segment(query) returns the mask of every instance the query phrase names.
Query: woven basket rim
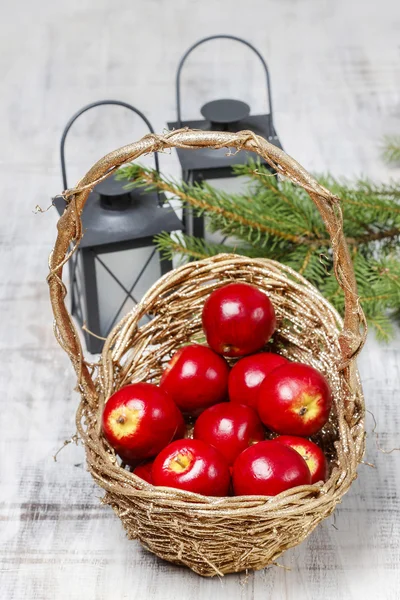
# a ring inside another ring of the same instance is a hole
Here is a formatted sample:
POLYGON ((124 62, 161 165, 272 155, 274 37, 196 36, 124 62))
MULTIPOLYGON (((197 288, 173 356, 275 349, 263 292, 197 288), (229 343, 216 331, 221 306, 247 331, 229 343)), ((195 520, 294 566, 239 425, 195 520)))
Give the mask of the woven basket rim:
MULTIPOLYGON (((226 511, 239 513, 243 510, 261 510, 268 504, 273 504, 275 509, 277 503, 293 502, 292 497, 296 494, 306 494, 308 503, 313 503, 318 506, 324 496, 326 487, 329 483, 330 477, 326 482, 293 488, 276 496, 253 495, 249 496, 220 497, 207 496, 173 488, 151 485, 132 473, 121 468, 115 461, 115 456, 110 453, 109 458, 110 463, 116 471, 123 470, 124 476, 134 484, 131 490, 126 492, 127 497, 134 496, 140 496, 150 501, 157 499, 168 499, 175 504, 180 502, 188 509, 207 512, 211 510, 226 511)), ((233 259, 244 266, 251 264, 266 266, 273 265, 284 273, 284 277, 291 276, 290 283, 294 288, 304 288, 308 293, 311 289, 316 298, 330 313, 337 324, 336 329, 338 339, 340 333, 343 320, 337 311, 321 293, 303 276, 293 269, 277 261, 266 258, 248 258, 240 255, 222 253, 210 258, 203 259, 194 263, 196 272, 201 272, 203 267, 216 264, 223 266, 233 259)), ((125 325, 127 320, 131 320, 133 316, 146 312, 146 305, 158 291, 162 283, 168 282, 172 278, 179 278, 180 274, 184 275, 188 268, 193 268, 193 262, 179 266, 163 276, 153 284, 140 301, 112 330, 106 340, 99 363, 113 368, 112 347, 125 325)), ((102 397, 98 407, 96 419, 100 420, 106 398, 102 397)), ((362 390, 357 371, 358 384, 356 392, 362 396, 362 390)), ((83 398, 78 415, 79 420, 82 415, 82 410, 86 404, 83 398)), ((100 485, 106 490, 110 487, 100 481, 100 485)), ((99 431, 99 439, 102 437, 99 431)))

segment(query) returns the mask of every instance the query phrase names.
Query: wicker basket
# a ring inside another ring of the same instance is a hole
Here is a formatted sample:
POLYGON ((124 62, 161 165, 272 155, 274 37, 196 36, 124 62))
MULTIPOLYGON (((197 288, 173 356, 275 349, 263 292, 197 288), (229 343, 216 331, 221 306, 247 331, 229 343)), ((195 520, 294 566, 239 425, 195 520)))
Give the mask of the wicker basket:
POLYGON ((77 415, 78 430, 86 449, 88 468, 95 480, 106 491, 103 502, 110 505, 120 518, 129 537, 139 539, 147 549, 166 560, 185 565, 204 576, 262 568, 274 561, 282 552, 304 540, 322 519, 330 515, 356 477, 356 470, 364 451, 364 403, 355 360, 365 338, 365 320, 358 300, 353 270, 342 228, 342 216, 338 199, 320 185, 297 163, 283 152, 251 132, 229 133, 180 130, 161 136, 151 134, 102 158, 74 188, 64 193, 68 206, 58 223, 58 236, 50 261, 49 285, 57 339, 68 354, 76 371, 81 400, 77 415), (278 326, 273 342, 277 350, 289 358, 312 364, 328 377, 334 393, 334 403, 330 420, 316 439, 324 448, 330 463, 330 477, 324 484, 297 487, 271 498, 259 496, 213 498, 168 488, 154 487, 119 466, 114 453, 101 434, 101 415, 105 400, 121 386, 134 381, 157 382, 164 366, 175 349, 200 335, 202 305, 211 291, 233 280, 250 282, 267 292, 276 310, 278 326), (79 243, 82 234, 80 216, 89 192, 99 180, 110 175, 119 166, 144 154, 173 147, 192 149, 199 147, 231 148, 256 152, 280 173, 307 190, 322 215, 332 242, 336 276, 345 294, 345 312, 344 323, 333 307, 301 276, 289 268, 271 260, 246 258, 235 255, 222 255, 185 265, 163 276, 147 293, 138 306, 117 325, 107 339, 99 362, 95 365, 85 363, 79 338, 64 303, 66 291, 62 281, 63 266, 79 243), (139 327, 140 320, 145 313, 155 316, 150 322, 139 327))

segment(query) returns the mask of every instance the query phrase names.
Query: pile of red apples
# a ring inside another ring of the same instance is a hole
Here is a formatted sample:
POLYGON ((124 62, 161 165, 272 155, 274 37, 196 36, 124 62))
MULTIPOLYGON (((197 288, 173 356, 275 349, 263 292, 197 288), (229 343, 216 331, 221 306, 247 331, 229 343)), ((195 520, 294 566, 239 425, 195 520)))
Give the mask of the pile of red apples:
POLYGON ((274 496, 292 487, 312 484, 326 479, 328 467, 326 458, 321 448, 310 439, 326 424, 331 410, 332 396, 328 382, 322 374, 311 366, 289 360, 265 349, 276 328, 276 319, 273 306, 267 295, 256 287, 245 283, 230 283, 212 292, 204 304, 202 322, 208 345, 192 344, 181 347, 173 356, 162 375, 159 385, 141 382, 128 385, 115 392, 105 404, 102 422, 104 436, 122 460, 136 475, 152 485, 179 489, 209 496, 250 495, 274 496))

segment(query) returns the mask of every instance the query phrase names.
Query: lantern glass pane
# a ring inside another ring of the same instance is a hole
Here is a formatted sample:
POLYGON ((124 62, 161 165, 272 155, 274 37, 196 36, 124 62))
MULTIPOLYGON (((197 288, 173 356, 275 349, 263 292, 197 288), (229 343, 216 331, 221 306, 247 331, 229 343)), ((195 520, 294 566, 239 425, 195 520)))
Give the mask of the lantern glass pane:
POLYGON ((144 265, 154 249, 153 245, 149 247, 123 250, 114 252, 109 252, 103 251, 97 255, 101 260, 121 283, 125 288, 129 289, 140 273, 144 265))
POLYGON ((141 275, 136 284, 135 289, 135 294, 138 299, 141 299, 148 290, 161 275, 160 260, 159 252, 154 248, 145 248, 150 251, 148 253, 148 258, 149 262, 146 268, 141 275), (152 251, 154 253, 151 255, 152 251))
POLYGON ((100 261, 107 263, 106 256, 102 253, 95 261, 96 279, 97 285, 99 310, 100 334, 103 336, 107 335, 115 314, 126 299, 126 292, 107 270, 105 266, 100 261))
POLYGON ((98 292, 99 316, 101 335, 106 336, 110 330, 127 312, 133 308, 147 290, 160 276, 160 270, 159 257, 153 246, 132 249, 109 253, 98 253, 95 262, 96 276, 98 292))
POLYGON ((132 299, 128 297, 122 305, 120 310, 118 314, 113 315, 115 319, 114 325, 116 325, 122 318, 125 315, 134 308, 135 308, 136 304, 132 299))

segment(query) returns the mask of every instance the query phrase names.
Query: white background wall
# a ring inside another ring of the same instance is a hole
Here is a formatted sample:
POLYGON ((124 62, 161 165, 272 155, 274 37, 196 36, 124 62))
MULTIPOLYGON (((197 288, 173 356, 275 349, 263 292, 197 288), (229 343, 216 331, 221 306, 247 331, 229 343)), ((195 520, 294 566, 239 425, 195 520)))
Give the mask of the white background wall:
MULTIPOLYGON (((364 173, 377 180, 400 176, 400 170, 388 168, 381 162, 379 145, 383 135, 400 131, 400 6, 397 0, 246 0, 215 1, 163 0, 23 0, 11 3, 1 0, 0 25, 0 185, 2 210, 0 248, 1 271, 0 286, 0 521, 0 595, 7 600, 169 598, 205 599, 211 597, 250 599, 331 600, 398 599, 400 586, 399 454, 382 455, 370 435, 367 457, 378 469, 360 466, 360 476, 333 519, 326 520, 301 547, 290 551, 280 560, 290 571, 277 567, 247 577, 229 576, 222 580, 203 580, 187 571, 163 563, 126 540, 118 520, 97 502, 101 493, 85 471, 83 448, 68 447, 54 464, 52 454, 74 431, 74 412, 78 402, 71 365, 54 340, 46 284, 47 258, 55 237, 56 210, 34 216, 34 205, 48 206, 50 196, 62 190, 57 147, 64 123, 81 105, 102 98, 117 98, 134 104, 145 112, 159 132, 175 115, 174 79, 177 62, 187 47, 202 36, 223 32, 243 36, 259 48, 270 66, 277 130, 286 150, 310 170, 348 176, 364 173)), ((184 74, 183 115, 196 118, 203 102, 224 95, 244 99, 257 111, 264 107, 265 95, 261 69, 249 51, 229 42, 215 42, 195 52, 184 74)), ((399 446, 399 340, 379 347, 372 337, 360 361, 368 407, 375 413, 383 447, 399 446)), ((102 109, 81 119, 67 149, 72 184, 103 153, 143 135, 144 129, 137 119, 118 109, 102 109)), ((174 175, 179 173, 175 154, 161 156, 162 169, 174 175)), ((368 415, 367 428, 371 433, 372 420, 368 415)))

